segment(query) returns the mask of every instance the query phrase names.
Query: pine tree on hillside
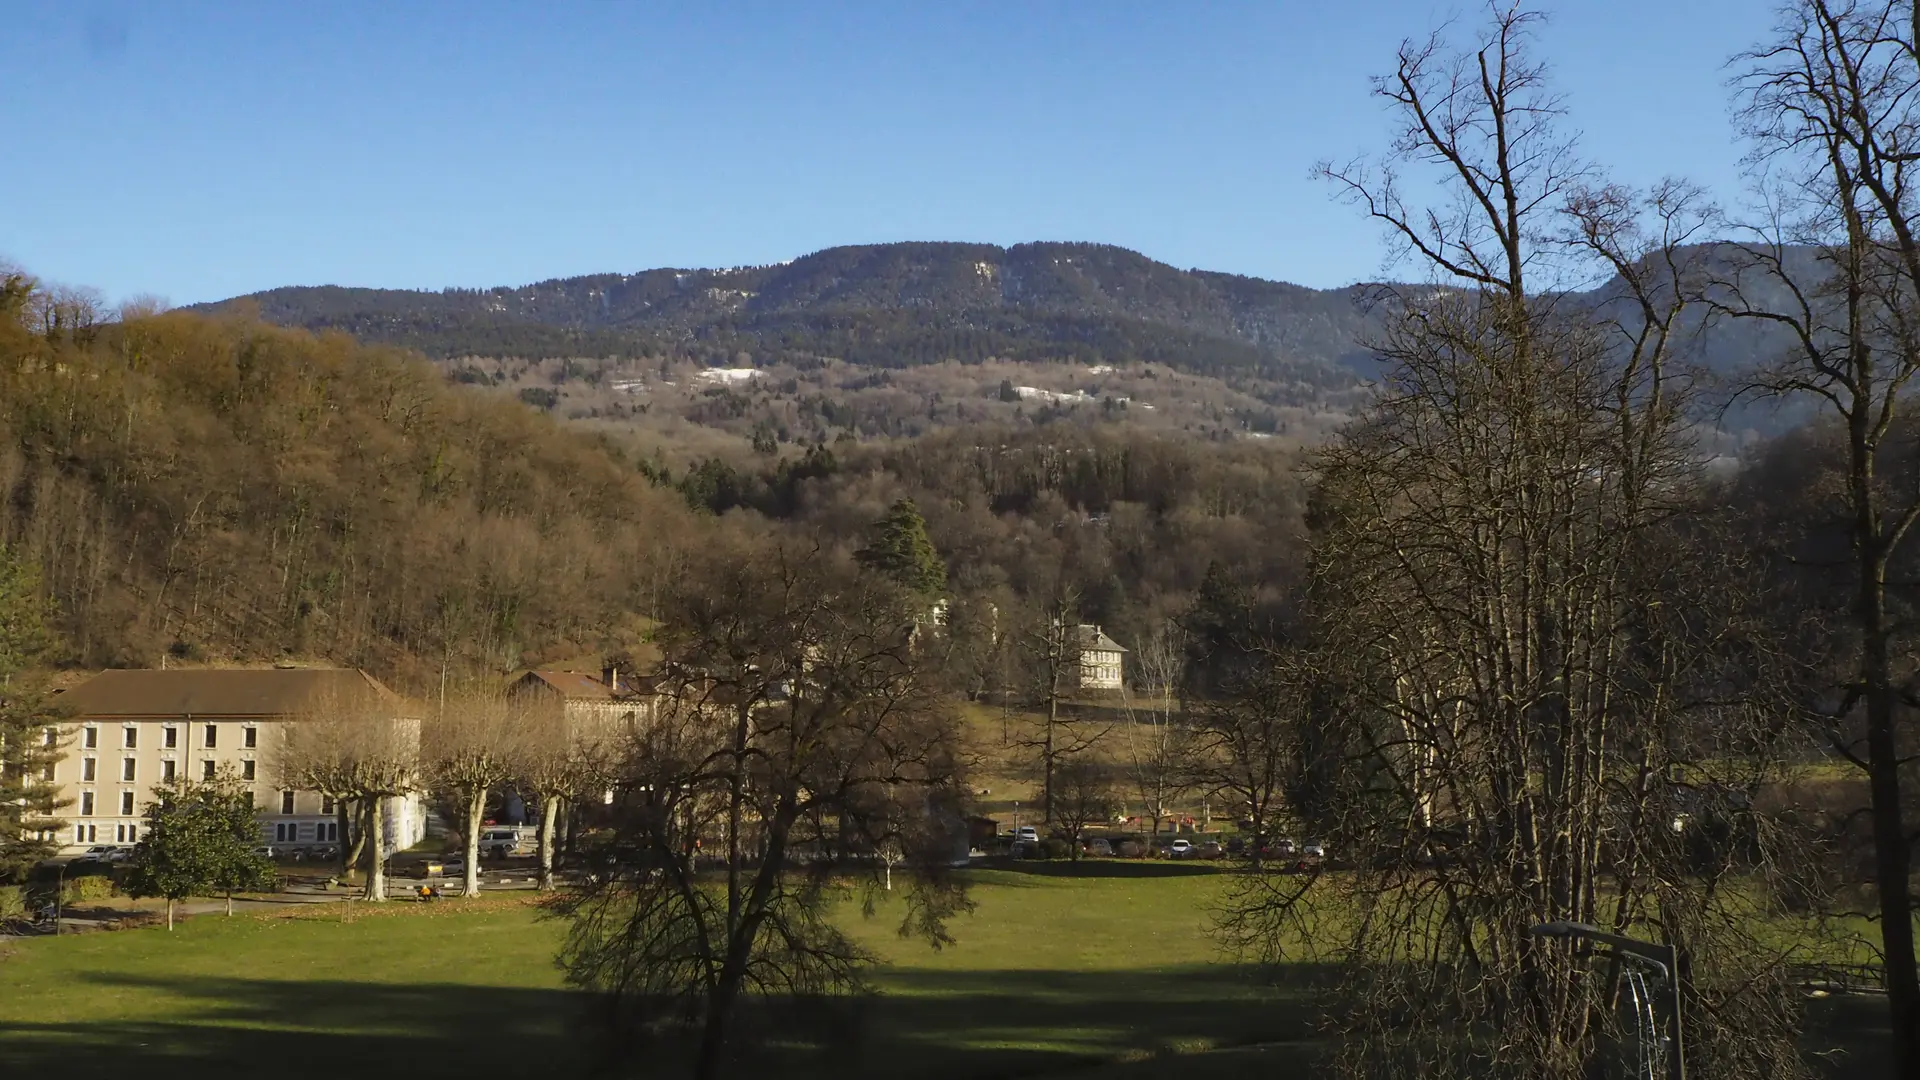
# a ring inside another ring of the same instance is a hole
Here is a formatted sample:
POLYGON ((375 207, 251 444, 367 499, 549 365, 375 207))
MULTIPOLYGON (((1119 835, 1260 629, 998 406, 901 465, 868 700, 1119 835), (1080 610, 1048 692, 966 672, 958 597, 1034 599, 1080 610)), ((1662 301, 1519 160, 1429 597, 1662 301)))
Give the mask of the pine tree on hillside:
POLYGON ((55 849, 39 835, 54 825, 51 815, 58 805, 48 774, 61 755, 58 742, 49 735, 54 715, 31 677, 31 668, 53 643, 46 625, 47 607, 40 590, 36 569, 16 559, 0 546, 0 883, 18 879, 55 849))
POLYGON ((855 553, 859 562, 928 597, 937 597, 946 589, 946 567, 927 535, 925 522, 912 500, 903 498, 893 504, 886 516, 872 526, 872 537, 867 546, 855 553))

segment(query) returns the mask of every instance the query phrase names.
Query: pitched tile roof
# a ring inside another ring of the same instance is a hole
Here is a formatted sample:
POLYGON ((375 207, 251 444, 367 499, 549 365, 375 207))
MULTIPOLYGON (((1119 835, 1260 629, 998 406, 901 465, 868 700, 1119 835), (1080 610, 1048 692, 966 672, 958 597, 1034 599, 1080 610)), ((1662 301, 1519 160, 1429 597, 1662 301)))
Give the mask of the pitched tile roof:
POLYGON ((405 709, 404 699, 364 672, 356 669, 278 668, 270 669, 125 669, 104 671, 79 686, 58 695, 57 702, 72 718, 287 717, 326 703, 338 703, 355 708, 376 704, 399 711, 405 709))
POLYGON ((1104 633, 1101 627, 1096 625, 1082 624, 1076 627, 1078 647, 1084 651, 1108 651, 1125 653, 1129 651, 1104 633))

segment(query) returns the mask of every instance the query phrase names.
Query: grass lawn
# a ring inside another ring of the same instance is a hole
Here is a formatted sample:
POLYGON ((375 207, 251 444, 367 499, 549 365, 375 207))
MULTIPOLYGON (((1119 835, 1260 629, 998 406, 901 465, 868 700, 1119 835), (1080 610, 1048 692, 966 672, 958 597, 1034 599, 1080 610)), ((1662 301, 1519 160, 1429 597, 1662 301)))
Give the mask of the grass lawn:
MULTIPOLYGON (((0 964, 0 1075, 117 1076, 136 1064, 145 1078, 318 1077, 373 1068, 555 1077, 583 1074, 594 1063, 593 1034, 551 960, 561 931, 509 893, 468 906, 456 901, 425 908, 402 903, 344 924, 334 915, 195 917, 173 932, 148 929, 15 941, 0 964)), ((1031 863, 1031 871, 975 871, 977 911, 954 925, 958 944, 941 951, 895 937, 889 913, 853 925, 859 938, 889 960, 877 976, 880 997, 805 1021, 827 1048, 784 1055, 782 1076, 948 1078, 1045 1074, 1065 1070, 1098 1080, 1236 1074, 1252 1063, 1303 1062, 1308 1038, 1302 991, 1262 987, 1237 965, 1218 962, 1205 932, 1206 912, 1222 879, 1197 867, 1103 861, 1074 876, 1065 867, 1031 863), (1194 1051, 1242 1046, 1244 1051, 1189 1057, 1194 1051)))
MULTIPOLYGON (((0 942, 0 1076, 124 1076, 134 1067, 145 1080, 333 1077, 377 1070, 456 1075, 564 1077, 586 1075, 598 1061, 596 1030, 552 963, 562 927, 539 918, 522 893, 427 906, 398 902, 342 923, 336 906, 301 907, 296 916, 199 916, 174 931, 146 929, 0 942)), ((876 974, 878 997, 789 1017, 803 1037, 741 1061, 735 1075, 797 1078, 947 1080, 1070 1075, 1078 1080, 1205 1080, 1254 1074, 1311 1076, 1316 1047, 1308 1021, 1314 973, 1302 964, 1276 986, 1217 956, 1207 932, 1208 911, 1225 879, 1202 865, 1105 860, 1083 864, 1037 863, 971 872, 977 910, 953 925, 958 944, 940 951, 895 936, 898 911, 849 921, 856 937, 888 961, 876 974)), ((1809 1050, 1844 1046, 1824 1070, 1832 1077, 1870 1075, 1887 1035, 1882 1001, 1856 998, 1813 1003, 1809 1050)), ((677 1076, 667 1058, 655 1057, 633 1076, 677 1076)))

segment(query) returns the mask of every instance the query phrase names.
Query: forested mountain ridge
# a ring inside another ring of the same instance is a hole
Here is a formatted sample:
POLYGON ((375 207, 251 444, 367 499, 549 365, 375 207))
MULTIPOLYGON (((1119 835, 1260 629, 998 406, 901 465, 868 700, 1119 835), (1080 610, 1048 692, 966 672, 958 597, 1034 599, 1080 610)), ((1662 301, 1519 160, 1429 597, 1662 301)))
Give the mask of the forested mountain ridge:
POLYGON ((1332 385, 1349 385, 1369 319, 1354 289, 1319 290, 1235 275, 1174 268, 1123 248, 1089 243, 983 244, 917 242, 828 248, 784 264, 728 269, 661 269, 550 280, 516 288, 423 291, 288 286, 201 307, 211 310, 251 303, 268 321, 311 329, 341 329, 364 339, 407 345, 433 356, 486 355, 548 356, 655 355, 664 351, 750 352, 759 362, 778 362, 810 354, 883 367, 983 358, 1155 362, 1212 375, 1234 370, 1332 385))
MULTIPOLYGON (((1121 247, 1092 243, 991 244, 906 242, 828 248, 782 264, 724 269, 658 269, 554 279, 518 287, 424 291, 326 286, 277 288, 198 307, 203 311, 251 310, 273 323, 315 330, 343 330, 363 340, 403 345, 438 359, 478 357, 523 359, 602 358, 625 362, 669 357, 701 364, 810 367, 823 360, 896 370, 946 362, 1048 362, 1090 365, 1140 363, 1233 382, 1264 400, 1344 408, 1355 386, 1378 370, 1368 346, 1382 323, 1369 286, 1321 290, 1245 276, 1174 267, 1121 247)), ((1722 375, 1746 369, 1777 346, 1768 327, 1698 317, 1684 357, 1704 371, 1722 375)), ((1702 275, 1719 281, 1736 261, 1725 244, 1690 247, 1702 275)), ((1729 426, 1778 431, 1792 423, 1740 408, 1729 426)), ((1616 281, 1563 296, 1600 307, 1619 295, 1616 281)), ((1812 273, 1813 253, 1789 250, 1789 262, 1812 273)))

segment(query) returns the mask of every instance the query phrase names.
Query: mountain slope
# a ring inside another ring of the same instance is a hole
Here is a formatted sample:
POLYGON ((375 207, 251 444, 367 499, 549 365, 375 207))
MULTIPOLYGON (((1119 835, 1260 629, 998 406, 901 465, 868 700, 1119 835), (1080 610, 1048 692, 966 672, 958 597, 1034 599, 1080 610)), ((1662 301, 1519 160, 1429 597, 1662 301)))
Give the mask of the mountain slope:
POLYGON ((781 265, 726 269, 668 269, 557 279, 511 289, 421 291, 304 287, 274 289, 214 305, 252 304, 269 321, 312 329, 341 329, 366 339, 406 344, 434 355, 651 355, 674 352, 723 356, 744 350, 762 363, 825 355, 873 366, 897 367, 949 359, 975 361, 987 358, 1157 362, 1208 373, 1246 372, 1316 384, 1348 385, 1367 321, 1350 290, 1318 290, 1226 274, 1180 270, 1116 246, 1074 243, 1023 244, 902 243, 830 248, 781 265))

